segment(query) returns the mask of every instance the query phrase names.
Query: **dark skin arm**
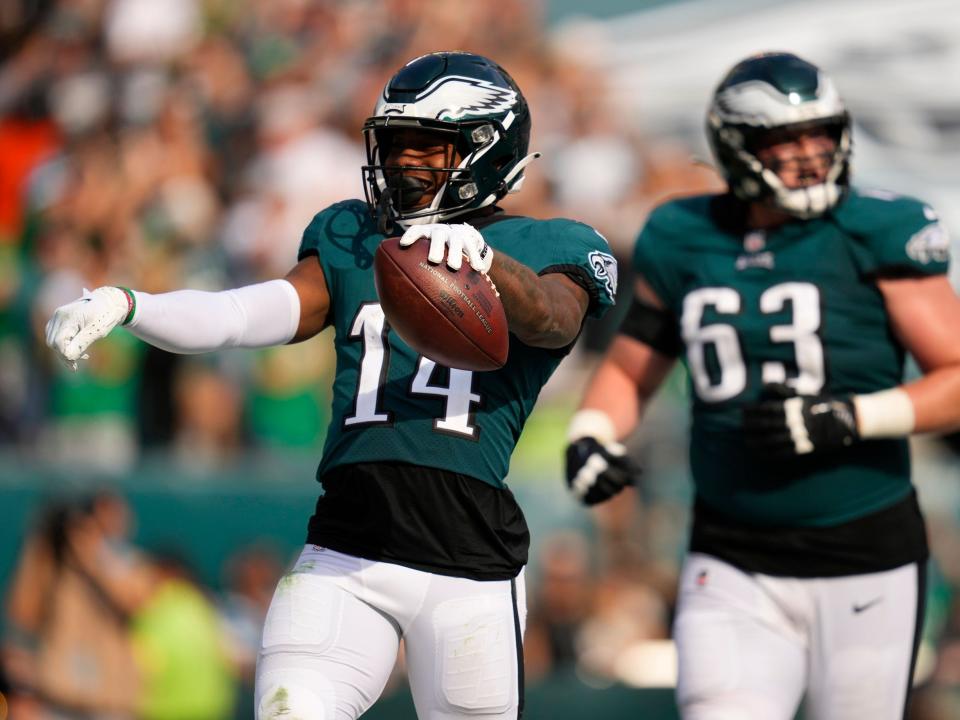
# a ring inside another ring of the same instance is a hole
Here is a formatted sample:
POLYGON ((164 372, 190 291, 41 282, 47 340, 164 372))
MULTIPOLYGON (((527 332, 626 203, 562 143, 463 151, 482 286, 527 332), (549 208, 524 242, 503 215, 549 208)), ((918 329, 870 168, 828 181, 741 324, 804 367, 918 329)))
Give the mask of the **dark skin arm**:
POLYGON ((511 332, 527 345, 546 348, 562 348, 573 342, 579 333, 589 302, 589 297, 586 291, 565 274, 551 273, 539 276, 525 265, 499 251, 495 254, 489 275, 499 291, 511 332))
POLYGON ((314 336, 327 327, 330 308, 330 295, 324 274, 318 258, 314 256, 309 256, 300 261, 284 278, 293 285, 300 299, 300 322, 296 333, 290 343, 301 342, 314 336))

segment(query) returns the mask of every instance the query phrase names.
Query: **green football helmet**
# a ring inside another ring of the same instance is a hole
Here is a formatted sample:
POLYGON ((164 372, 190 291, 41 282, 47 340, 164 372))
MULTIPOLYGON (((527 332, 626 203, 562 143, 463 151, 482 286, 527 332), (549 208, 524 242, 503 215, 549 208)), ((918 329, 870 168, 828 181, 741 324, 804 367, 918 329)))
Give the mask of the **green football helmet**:
POLYGON ((508 193, 519 189, 523 180, 523 170, 539 153, 528 154, 531 120, 528 106, 519 88, 503 68, 485 57, 466 52, 435 52, 416 58, 399 70, 386 84, 371 116, 363 126, 367 157, 363 172, 366 199, 383 232, 389 232, 395 223, 405 227, 417 224, 443 222, 493 204, 508 193), (414 169, 444 174, 440 188, 428 207, 414 208, 424 191, 414 179, 403 176, 400 167, 386 166, 395 131, 411 128, 435 132, 454 145, 461 159, 455 167, 434 168, 420 167, 414 169))
POLYGON ((737 197, 749 201, 764 201, 790 215, 804 219, 820 216, 830 210, 841 200, 849 185, 851 144, 851 125, 849 115, 831 80, 812 64, 790 53, 762 53, 745 59, 732 68, 715 90, 707 114, 707 135, 715 158, 730 188, 737 197), (793 189, 786 187, 774 170, 762 164, 755 153, 767 133, 806 130, 815 127, 825 127, 836 143, 825 180, 819 184, 793 189))

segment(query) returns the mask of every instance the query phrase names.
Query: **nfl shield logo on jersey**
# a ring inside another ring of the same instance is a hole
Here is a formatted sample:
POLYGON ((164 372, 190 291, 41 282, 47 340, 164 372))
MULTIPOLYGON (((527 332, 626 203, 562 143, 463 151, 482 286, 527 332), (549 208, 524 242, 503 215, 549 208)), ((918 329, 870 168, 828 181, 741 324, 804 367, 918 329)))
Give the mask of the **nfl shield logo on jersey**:
POLYGON ((766 245, 766 233, 762 230, 756 230, 747 233, 744 237, 743 242, 743 249, 749 253, 755 253, 764 249, 766 245))

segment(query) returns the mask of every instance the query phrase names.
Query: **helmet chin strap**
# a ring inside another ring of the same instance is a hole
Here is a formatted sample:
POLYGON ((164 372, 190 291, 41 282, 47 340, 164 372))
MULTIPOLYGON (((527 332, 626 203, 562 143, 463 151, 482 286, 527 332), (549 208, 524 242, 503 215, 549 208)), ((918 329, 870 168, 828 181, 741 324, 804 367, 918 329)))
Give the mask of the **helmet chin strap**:
POLYGON ((395 204, 402 208, 416 205, 427 191, 431 184, 421 178, 401 174, 392 178, 388 186, 389 191, 393 197, 395 204))
POLYGON ((401 174, 391 176, 382 191, 377 206, 378 230, 385 235, 392 233, 395 222, 395 207, 399 206, 401 208, 416 204, 428 189, 428 183, 421 179, 401 174))
POLYGON ((825 183, 777 193, 777 207, 787 213, 800 219, 809 219, 817 217, 825 213, 833 207, 840 200, 840 188, 834 183, 825 183))
POLYGON ((822 215, 834 207, 840 199, 844 191, 837 182, 843 168, 841 163, 834 162, 822 183, 799 188, 787 188, 777 174, 772 170, 764 168, 761 173, 765 182, 773 191, 773 205, 778 209, 800 219, 810 219, 822 215))
POLYGON ((431 211, 417 217, 395 218, 396 223, 405 229, 414 226, 435 223, 445 219, 443 213, 439 210, 439 206, 446 188, 446 182, 438 190, 427 209, 431 211))

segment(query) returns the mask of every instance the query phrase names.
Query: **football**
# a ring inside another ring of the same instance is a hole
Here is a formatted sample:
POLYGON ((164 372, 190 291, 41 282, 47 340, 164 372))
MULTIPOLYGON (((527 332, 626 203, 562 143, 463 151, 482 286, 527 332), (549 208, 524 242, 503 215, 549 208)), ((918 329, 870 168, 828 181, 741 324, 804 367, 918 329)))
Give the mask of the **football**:
POLYGON ((472 269, 465 259, 459 271, 451 270, 445 263, 433 264, 427 261, 428 241, 423 239, 406 248, 399 246, 399 238, 388 238, 379 245, 374 258, 374 276, 381 307, 390 326, 412 348, 422 355, 448 367, 477 371, 490 371, 502 367, 507 359, 509 344, 507 321, 499 295, 490 278, 472 269))

